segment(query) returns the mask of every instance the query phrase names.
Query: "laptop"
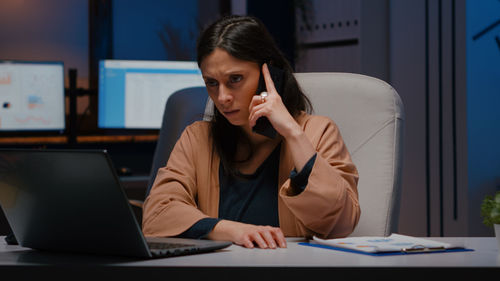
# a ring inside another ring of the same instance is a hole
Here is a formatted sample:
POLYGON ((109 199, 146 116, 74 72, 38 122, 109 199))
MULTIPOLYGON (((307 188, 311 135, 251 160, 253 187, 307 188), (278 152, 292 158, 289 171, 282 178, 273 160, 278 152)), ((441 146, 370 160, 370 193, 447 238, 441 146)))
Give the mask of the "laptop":
POLYGON ((0 204, 10 225, 16 239, 21 246, 41 250, 147 258, 177 256, 218 250, 229 246, 232 242, 195 239, 169 238, 145 238, 118 178, 109 156, 105 150, 61 150, 1 149, 0 154, 0 204))

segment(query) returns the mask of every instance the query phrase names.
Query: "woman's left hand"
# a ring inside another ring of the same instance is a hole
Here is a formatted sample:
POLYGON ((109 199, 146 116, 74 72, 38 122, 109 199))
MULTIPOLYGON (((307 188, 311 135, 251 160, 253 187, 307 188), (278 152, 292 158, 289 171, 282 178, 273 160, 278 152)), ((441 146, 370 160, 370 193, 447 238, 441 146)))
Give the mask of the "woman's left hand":
POLYGON ((264 101, 260 94, 253 96, 249 106, 249 123, 250 127, 254 127, 258 119, 263 116, 267 117, 274 128, 279 134, 286 138, 294 133, 298 133, 301 132, 301 128, 290 113, 288 111, 282 100, 280 95, 277 91, 271 77, 267 64, 263 64, 262 69, 262 73, 268 94, 264 101))

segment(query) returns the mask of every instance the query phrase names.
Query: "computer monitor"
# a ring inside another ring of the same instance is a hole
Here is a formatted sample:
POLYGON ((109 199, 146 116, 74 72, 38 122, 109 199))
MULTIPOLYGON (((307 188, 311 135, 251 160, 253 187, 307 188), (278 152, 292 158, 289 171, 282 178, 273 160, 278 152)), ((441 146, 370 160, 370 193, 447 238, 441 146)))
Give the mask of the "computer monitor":
POLYGON ((104 60, 99 62, 98 116, 98 127, 102 129, 160 129, 165 105, 169 96, 180 89, 205 85, 196 62, 190 61, 155 61, 133 60, 104 60))
POLYGON ((65 128, 65 106, 64 83, 64 66, 62 62, 38 62, 16 61, 8 61, 0 60, 0 131, 6 132, 52 131, 62 133, 65 128))

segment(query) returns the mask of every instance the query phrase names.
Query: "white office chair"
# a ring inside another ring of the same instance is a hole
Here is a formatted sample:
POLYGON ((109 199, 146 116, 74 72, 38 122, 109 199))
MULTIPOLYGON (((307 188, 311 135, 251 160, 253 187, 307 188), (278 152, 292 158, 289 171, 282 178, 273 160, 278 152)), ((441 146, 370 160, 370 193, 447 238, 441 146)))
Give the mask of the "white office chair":
MULTIPOLYGON (((297 73, 296 77, 300 85, 311 101, 316 114, 330 117, 338 126, 345 143, 359 172, 358 188, 361 213, 360 221, 351 236, 386 236, 397 231, 399 211, 401 173, 402 133, 404 117, 403 104, 397 92, 388 84, 378 79, 358 74, 344 73, 297 73)), ((205 119, 212 114, 213 104, 209 98, 205 110, 205 119)))
POLYGON ((402 132, 404 121, 404 115, 403 104, 397 92, 388 84, 378 79, 358 74, 344 73, 297 73, 296 78, 304 91, 312 102, 315 114, 330 117, 338 126, 342 136, 360 175, 358 186, 359 198, 361 209, 361 216, 358 224, 351 236, 385 236, 397 231, 401 185, 402 147, 402 132))

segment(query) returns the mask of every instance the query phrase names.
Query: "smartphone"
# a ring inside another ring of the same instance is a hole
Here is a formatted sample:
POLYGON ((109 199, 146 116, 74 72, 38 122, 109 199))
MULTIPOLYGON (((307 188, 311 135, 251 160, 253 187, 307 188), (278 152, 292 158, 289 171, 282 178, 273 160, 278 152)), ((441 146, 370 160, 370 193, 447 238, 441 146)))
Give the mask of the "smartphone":
MULTIPOLYGON (((270 138, 275 138, 277 134, 276 130, 274 129, 269 120, 265 117, 260 117, 257 121, 255 126, 252 128, 253 132, 266 136, 270 138)), ((274 67, 268 64, 268 68, 275 87, 278 93, 282 95, 284 85, 284 72, 281 68, 274 67)), ((267 91, 265 81, 261 70, 258 87, 255 95, 260 95, 260 92, 267 91)))

